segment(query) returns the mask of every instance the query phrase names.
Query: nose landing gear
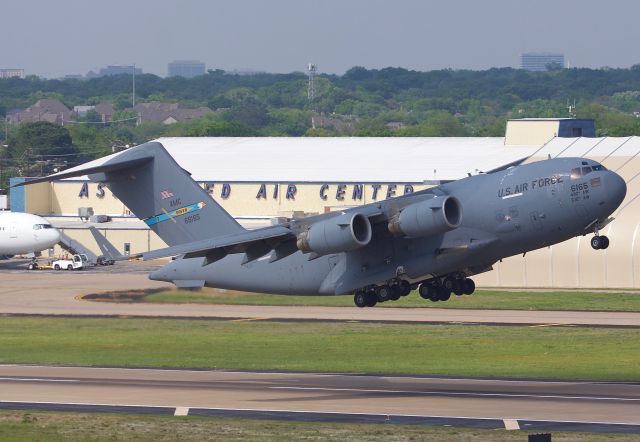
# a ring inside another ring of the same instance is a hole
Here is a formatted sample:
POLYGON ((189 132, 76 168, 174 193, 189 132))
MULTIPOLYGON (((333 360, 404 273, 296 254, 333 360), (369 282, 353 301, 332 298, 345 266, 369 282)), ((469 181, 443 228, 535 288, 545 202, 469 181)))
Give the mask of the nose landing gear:
POLYGON ((597 235, 596 233, 596 236, 592 237, 590 243, 592 248, 596 250, 600 250, 601 249, 603 250, 608 248, 609 244, 609 240, 607 236, 601 235, 597 235))

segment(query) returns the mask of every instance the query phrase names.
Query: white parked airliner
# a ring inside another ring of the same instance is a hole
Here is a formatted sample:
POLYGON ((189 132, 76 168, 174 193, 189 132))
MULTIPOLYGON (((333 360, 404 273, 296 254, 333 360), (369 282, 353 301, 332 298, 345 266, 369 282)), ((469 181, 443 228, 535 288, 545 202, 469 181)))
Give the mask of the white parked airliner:
POLYGON ((39 216, 27 213, 13 212, 0 212, 0 256, 7 258, 19 254, 33 254, 49 248, 57 244, 60 238, 60 233, 45 219, 39 216))

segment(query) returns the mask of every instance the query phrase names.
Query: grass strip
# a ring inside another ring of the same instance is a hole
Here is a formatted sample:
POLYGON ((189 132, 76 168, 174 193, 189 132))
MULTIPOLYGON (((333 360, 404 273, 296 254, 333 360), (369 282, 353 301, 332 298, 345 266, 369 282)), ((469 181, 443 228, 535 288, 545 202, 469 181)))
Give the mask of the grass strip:
MULTIPOLYGON (((415 290, 408 296, 394 302, 388 302, 378 305, 384 307, 410 307, 468 309, 544 310, 579 311, 622 311, 629 312, 640 311, 640 293, 557 292, 499 291, 479 290, 473 296, 451 297, 450 301, 434 303, 420 298, 415 290)), ((253 305, 290 305, 313 306, 354 306, 352 296, 291 296, 225 291, 213 289, 206 289, 199 291, 183 291, 175 290, 152 293, 138 299, 145 302, 168 303, 236 304, 253 305)))
POLYGON ((425 374, 460 376, 553 378, 640 381, 640 330, 636 329, 443 325, 248 321, 217 321, 138 319, 3 317, 0 332, 0 362, 72 365, 181 367, 188 368, 425 374))
MULTIPOLYGON (((316 423, 222 418, 170 417, 121 414, 106 414, 0 411, 0 442, 11 442, 19 440, 40 441, 102 441, 125 440, 150 441, 243 441, 251 440, 272 441, 295 440, 330 441, 341 440, 365 440, 374 442, 405 441, 483 441, 490 440, 498 442, 527 440, 527 431, 509 432, 502 430, 490 430, 381 424, 316 423)), ((614 434, 564 433, 553 432, 553 440, 560 442, 593 442, 605 440, 615 442, 637 441, 637 435, 614 434)))

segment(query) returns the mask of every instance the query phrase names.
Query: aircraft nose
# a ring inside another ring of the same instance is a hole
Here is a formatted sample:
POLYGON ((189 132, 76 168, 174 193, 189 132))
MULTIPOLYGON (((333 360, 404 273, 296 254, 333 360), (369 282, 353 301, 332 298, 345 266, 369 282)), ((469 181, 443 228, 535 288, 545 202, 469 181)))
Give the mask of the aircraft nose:
POLYGON ((614 172, 609 172, 605 178, 605 187, 608 197, 610 201, 614 208, 617 208, 622 202, 626 196, 627 188, 626 184, 624 180, 621 176, 614 172))

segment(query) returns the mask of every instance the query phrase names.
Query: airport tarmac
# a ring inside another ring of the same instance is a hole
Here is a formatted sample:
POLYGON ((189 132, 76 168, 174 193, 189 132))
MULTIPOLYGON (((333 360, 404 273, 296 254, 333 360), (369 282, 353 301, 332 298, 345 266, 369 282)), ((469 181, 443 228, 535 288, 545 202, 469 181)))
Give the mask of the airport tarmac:
POLYGON ((0 408, 40 410, 111 411, 184 415, 226 416, 304 420, 372 422, 465 426, 485 428, 574 430, 585 431, 612 431, 640 433, 640 383, 580 382, 360 375, 176 370, 0 365, 0 408))
POLYGON ((640 312, 519 311, 511 310, 475 310, 424 308, 379 308, 292 306, 210 305, 196 304, 167 304, 95 302, 80 299, 81 295, 105 291, 110 291, 172 288, 172 284, 149 280, 147 276, 149 270, 153 268, 145 264, 128 263, 109 267, 77 272, 61 271, 38 271, 2 270, 2 284, 0 288, 0 314, 79 316, 106 316, 229 319, 354 321, 371 322, 452 323, 477 324, 585 326, 628 327, 640 327, 640 312))

